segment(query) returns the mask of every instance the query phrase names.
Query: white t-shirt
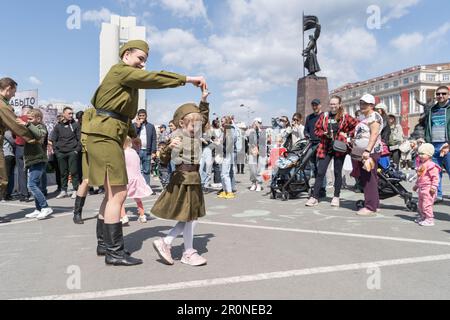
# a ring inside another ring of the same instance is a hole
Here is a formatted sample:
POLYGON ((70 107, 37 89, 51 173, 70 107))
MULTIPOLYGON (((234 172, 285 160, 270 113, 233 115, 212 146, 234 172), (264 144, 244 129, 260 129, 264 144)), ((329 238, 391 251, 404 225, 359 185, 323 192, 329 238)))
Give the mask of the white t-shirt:
POLYGON ((141 150, 146 150, 147 148, 147 133, 145 124, 142 124, 142 128, 140 134, 140 139, 142 144, 141 146, 141 150))
POLYGON ((376 122, 380 123, 377 141, 371 153, 382 153, 381 134, 384 125, 382 116, 378 112, 374 112, 367 117, 363 115, 359 119, 360 121, 355 130, 355 146, 362 148, 367 148, 370 138, 370 124, 376 122))

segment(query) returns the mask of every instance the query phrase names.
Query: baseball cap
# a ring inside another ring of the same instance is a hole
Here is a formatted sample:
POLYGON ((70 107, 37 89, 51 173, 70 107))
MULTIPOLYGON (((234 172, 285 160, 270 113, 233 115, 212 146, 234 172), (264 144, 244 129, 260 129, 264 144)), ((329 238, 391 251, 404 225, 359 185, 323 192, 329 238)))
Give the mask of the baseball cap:
POLYGON ((254 122, 258 122, 258 123, 262 124, 262 119, 258 117, 259 118, 255 118, 254 121, 254 122))
POLYGON ((376 101, 375 103, 375 97, 373 95, 369 94, 366 94, 361 97, 360 101, 363 101, 369 104, 371 104, 375 105, 376 101))
POLYGON ((386 113, 387 111, 387 107, 384 103, 380 103, 376 105, 375 108, 376 109, 383 109, 386 113))
POLYGON ((320 105, 321 103, 320 99, 314 99, 311 103, 311 105, 320 105))

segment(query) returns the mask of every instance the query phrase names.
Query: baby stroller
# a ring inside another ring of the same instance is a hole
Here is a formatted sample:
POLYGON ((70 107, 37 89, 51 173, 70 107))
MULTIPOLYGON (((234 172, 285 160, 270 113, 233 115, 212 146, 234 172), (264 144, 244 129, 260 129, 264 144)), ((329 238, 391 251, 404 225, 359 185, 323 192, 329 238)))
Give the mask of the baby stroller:
POLYGON ((297 198, 301 193, 306 192, 311 193, 311 188, 305 174, 305 168, 314 152, 312 145, 308 140, 300 140, 286 153, 284 158, 280 158, 277 163, 278 169, 272 178, 270 199, 277 199, 278 193, 281 193, 282 200, 285 201, 297 198))
MULTIPOLYGON (((400 182, 409 180, 409 177, 396 168, 396 165, 392 162, 385 166, 381 161, 378 165, 378 173, 379 181, 378 188, 380 200, 391 198, 398 195, 404 200, 407 209, 412 212, 417 212, 418 208, 418 204, 413 198, 412 193, 407 191, 400 182)), ((361 200, 356 203, 358 209, 364 208, 365 204, 363 200, 361 200)))

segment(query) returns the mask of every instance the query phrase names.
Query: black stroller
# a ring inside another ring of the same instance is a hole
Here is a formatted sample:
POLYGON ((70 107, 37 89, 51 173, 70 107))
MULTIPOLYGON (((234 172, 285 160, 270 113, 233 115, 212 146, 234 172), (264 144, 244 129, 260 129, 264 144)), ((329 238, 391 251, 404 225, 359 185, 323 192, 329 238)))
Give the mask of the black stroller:
POLYGON ((315 150, 310 142, 306 140, 299 140, 285 156, 285 161, 280 161, 279 159, 277 172, 272 176, 271 189, 271 199, 277 199, 278 194, 281 193, 281 197, 283 201, 297 198, 302 193, 306 192, 311 193, 311 189, 309 184, 309 180, 306 178, 305 169, 309 161, 315 150))
MULTIPOLYGON (((417 212, 418 208, 417 201, 413 199, 412 193, 407 191, 402 185, 401 182, 407 180, 406 175, 397 170, 394 165, 391 164, 388 168, 383 168, 379 163, 378 168, 378 173, 379 181, 378 188, 380 200, 388 199, 394 197, 398 195, 404 200, 406 207, 410 212, 417 212)), ((358 209, 364 208, 365 204, 363 200, 361 200, 356 203, 358 209)))

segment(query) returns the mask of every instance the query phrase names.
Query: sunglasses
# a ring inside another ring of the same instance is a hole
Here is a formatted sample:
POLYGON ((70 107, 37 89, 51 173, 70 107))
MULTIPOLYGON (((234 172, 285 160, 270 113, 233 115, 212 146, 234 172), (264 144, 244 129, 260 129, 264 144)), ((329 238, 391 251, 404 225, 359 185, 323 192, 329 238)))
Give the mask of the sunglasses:
POLYGON ((436 96, 444 96, 448 95, 448 93, 444 93, 440 92, 442 93, 436 93, 436 96))

